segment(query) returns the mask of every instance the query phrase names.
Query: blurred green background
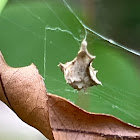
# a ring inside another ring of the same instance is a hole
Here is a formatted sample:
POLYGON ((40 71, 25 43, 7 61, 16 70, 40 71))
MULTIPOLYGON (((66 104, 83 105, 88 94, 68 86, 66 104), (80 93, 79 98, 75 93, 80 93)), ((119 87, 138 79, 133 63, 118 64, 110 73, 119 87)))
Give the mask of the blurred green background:
MULTIPOLYGON (((111 114, 119 118, 124 121, 140 127, 140 90, 139 86, 140 80, 140 58, 139 56, 119 47, 118 45, 114 45, 103 39, 95 34, 94 31, 96 31, 100 34, 105 36, 129 48, 139 51, 139 45, 138 36, 140 27, 139 26, 139 13, 135 12, 138 6, 137 2, 130 3, 127 1, 119 1, 116 3, 110 0, 105 1, 101 0, 86 1, 82 0, 72 1, 55 0, 54 1, 48 0, 35 0, 37 1, 29 0, 9 0, 2 12, 0 16, 0 49, 9 65, 15 67, 20 67, 28 65, 32 63, 36 65, 44 79, 48 92, 62 96, 84 109, 91 112, 111 114), (97 75, 98 79, 102 82, 103 86, 92 87, 85 92, 78 92, 67 85, 64 79, 63 74, 57 66, 60 62, 65 63, 72 60, 76 55, 79 49, 81 41, 82 41, 85 35, 85 28, 84 24, 91 28, 91 31, 87 30, 88 34, 87 35, 88 49, 91 54, 97 56, 93 63, 94 68, 99 71, 97 75), (77 19, 77 17, 83 21, 83 23, 77 19)), ((15 133, 12 133, 13 139, 18 140, 23 139, 23 135, 17 137, 19 132, 15 133)), ((8 125, 5 131, 9 132, 8 129, 12 130, 13 128, 6 123, 2 123, 0 122, 0 127, 8 125)), ((4 120, 2 118, 3 113, 0 108, 0 120, 4 120)), ((0 138, 2 140, 5 132, 1 131, 0 138)), ((24 139, 32 139, 27 132, 27 137, 24 139)), ((37 134, 33 130, 31 134, 37 134)), ((24 128, 20 127, 22 132, 24 128)), ((8 118, 12 113, 10 115, 6 114, 8 118)), ((1 108, 4 106, 0 104, 1 108)), ((45 139, 41 137, 40 139, 45 139)))
POLYGON ((77 10, 77 15, 79 12, 79 17, 82 13, 82 19, 83 17, 84 21, 88 26, 104 36, 110 38, 128 48, 140 51, 139 39, 140 31, 140 11, 139 13, 140 5, 140 1, 138 0, 133 1, 131 0, 116 0, 118 1, 112 0, 76 0, 72 0, 68 2, 72 5, 74 1, 77 5, 74 7, 78 7, 80 1, 81 4, 82 2, 82 6, 80 6, 81 11, 77 10))

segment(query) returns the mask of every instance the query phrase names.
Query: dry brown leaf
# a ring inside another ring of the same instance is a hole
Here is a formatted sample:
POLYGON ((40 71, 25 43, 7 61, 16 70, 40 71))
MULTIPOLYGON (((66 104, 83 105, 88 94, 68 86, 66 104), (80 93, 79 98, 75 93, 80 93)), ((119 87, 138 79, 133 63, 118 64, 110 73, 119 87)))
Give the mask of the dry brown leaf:
POLYGON ((114 117, 109 115, 97 114, 90 113, 86 112, 72 104, 65 99, 56 95, 48 94, 49 111, 50 121, 50 122, 55 140, 91 140, 95 139, 102 140, 106 139, 109 140, 115 139, 119 140, 124 139, 140 139, 140 129, 127 124, 114 117))
POLYGON ((56 140, 87 140, 94 139, 98 140, 107 139, 140 139, 140 128, 135 127, 127 124, 123 122, 112 116, 99 114, 92 114, 85 111, 77 107, 65 99, 51 94, 47 94, 44 83, 36 68, 33 64, 29 66, 21 68, 12 68, 8 66, 5 62, 3 57, 1 53, 0 54, 0 99, 6 104, 24 121, 30 125, 34 127, 44 134, 45 136, 51 140, 55 139, 56 140))
POLYGON ((10 107, 23 121, 36 128, 40 131, 48 138, 51 140, 53 137, 50 126, 48 112, 48 107, 47 103, 48 99, 46 92, 46 89, 43 80, 38 71, 35 65, 31 64, 30 66, 19 68, 13 68, 8 66, 5 62, 3 57, 1 53, 0 54, 0 83, 1 81, 0 90, 0 99, 10 107))

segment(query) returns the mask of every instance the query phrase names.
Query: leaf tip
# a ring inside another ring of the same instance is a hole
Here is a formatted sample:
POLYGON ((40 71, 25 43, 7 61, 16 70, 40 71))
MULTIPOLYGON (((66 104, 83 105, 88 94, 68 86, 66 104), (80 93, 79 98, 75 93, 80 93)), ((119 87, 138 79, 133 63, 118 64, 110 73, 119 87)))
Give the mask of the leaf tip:
POLYGON ((0 66, 3 65, 7 66, 7 64, 1 51, 0 52, 0 66))

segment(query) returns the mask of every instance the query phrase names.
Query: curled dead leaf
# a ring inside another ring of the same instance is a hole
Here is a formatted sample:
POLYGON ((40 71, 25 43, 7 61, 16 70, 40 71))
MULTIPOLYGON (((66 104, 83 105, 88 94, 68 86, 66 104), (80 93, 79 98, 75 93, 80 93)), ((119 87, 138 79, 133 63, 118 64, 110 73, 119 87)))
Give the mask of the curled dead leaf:
POLYGON ((46 89, 42 78, 34 64, 31 64, 30 66, 19 68, 13 68, 8 66, 4 60, 4 59, 1 53, 0 54, 0 100, 1 100, 11 108, 23 121, 36 128, 44 134, 47 138, 52 139, 53 139, 53 136, 51 130, 49 121, 48 108, 47 101, 48 103, 48 98, 46 93, 46 89))
POLYGON ((102 84, 96 77, 96 75, 98 71, 93 68, 92 66, 92 62, 95 58, 95 56, 93 56, 88 52, 87 47, 87 43, 84 39, 81 44, 80 51, 78 53, 77 57, 73 60, 64 64, 61 63, 58 65, 64 73, 64 76, 67 83, 74 88, 78 90, 84 89, 84 90, 91 86, 98 85, 102 85, 102 84))
POLYGON ((108 115, 98 114, 89 113, 79 108, 63 98, 58 96, 46 93, 46 89, 43 80, 35 66, 33 64, 29 66, 21 68, 13 68, 8 66, 5 61, 1 53, 0 54, 0 100, 6 104, 25 122, 34 127, 44 134, 48 138, 51 140, 55 139, 56 140, 87 140, 94 139, 101 140, 124 139, 124 140, 128 139, 132 140, 133 139, 140 140, 140 128, 129 125, 112 116, 108 115))

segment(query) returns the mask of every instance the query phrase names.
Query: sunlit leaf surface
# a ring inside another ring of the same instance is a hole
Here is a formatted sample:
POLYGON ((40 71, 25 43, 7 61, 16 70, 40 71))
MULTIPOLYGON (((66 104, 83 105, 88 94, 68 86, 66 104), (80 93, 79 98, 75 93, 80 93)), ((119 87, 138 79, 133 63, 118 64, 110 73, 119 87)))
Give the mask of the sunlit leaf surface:
POLYGON ((45 81, 48 92, 62 96, 88 111, 93 112, 111 114, 129 123, 140 126, 140 85, 140 67, 139 65, 140 57, 126 49, 122 49, 121 46, 111 44, 110 41, 97 35, 93 30, 88 29, 76 14, 66 1, 60 0, 55 1, 43 0, 38 1, 12 0, 14 1, 9 1, 6 7, 0 15, 0 40, 1 44, 0 49, 4 55, 9 65, 14 66, 23 66, 31 64, 32 62, 37 66, 45 81), (99 86, 90 88, 85 92, 78 92, 66 84, 62 73, 57 66, 60 62, 65 63, 72 60, 76 55, 79 49, 80 45, 85 36, 87 39, 88 45, 88 49, 91 54, 97 56, 93 63, 93 67, 98 70, 97 78, 102 82, 103 86, 99 86))

